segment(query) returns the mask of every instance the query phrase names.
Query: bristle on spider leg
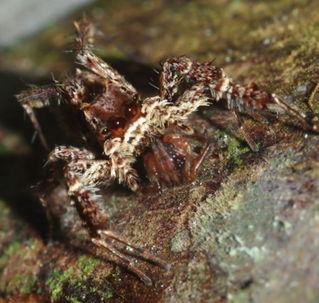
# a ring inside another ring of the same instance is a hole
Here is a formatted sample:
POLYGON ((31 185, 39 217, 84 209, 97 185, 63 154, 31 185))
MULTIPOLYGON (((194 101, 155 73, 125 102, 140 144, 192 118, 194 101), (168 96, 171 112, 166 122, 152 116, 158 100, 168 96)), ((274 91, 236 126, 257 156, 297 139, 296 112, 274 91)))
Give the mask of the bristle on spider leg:
POLYGON ((120 252, 110 244, 103 240, 104 239, 98 239, 94 238, 90 240, 96 245, 100 247, 102 247, 108 250, 115 255, 122 261, 129 271, 130 271, 136 274, 146 285, 150 286, 153 284, 151 279, 142 271, 136 266, 134 265, 132 260, 120 252))

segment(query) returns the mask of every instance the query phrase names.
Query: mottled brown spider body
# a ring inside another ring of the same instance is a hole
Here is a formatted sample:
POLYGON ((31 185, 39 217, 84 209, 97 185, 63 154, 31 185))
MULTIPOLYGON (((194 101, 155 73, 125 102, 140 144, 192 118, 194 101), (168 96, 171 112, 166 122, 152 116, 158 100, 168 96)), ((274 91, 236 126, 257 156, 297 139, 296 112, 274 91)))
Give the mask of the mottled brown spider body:
POLYGON ((93 26, 84 19, 75 23, 77 33, 75 53, 77 63, 85 69, 77 69, 75 75, 61 82, 56 81, 51 85, 31 89, 20 93, 17 98, 30 117, 44 147, 48 150, 48 146, 39 124, 33 111, 33 108, 58 107, 62 104, 67 104, 86 126, 87 131, 83 131, 75 125, 70 125, 74 132, 79 133, 84 148, 68 146, 59 146, 50 152, 46 166, 49 174, 53 173, 44 183, 44 191, 39 199, 46 205, 46 196, 57 184, 54 174, 57 162, 62 162, 65 181, 70 200, 75 206, 87 229, 94 244, 105 248, 119 257, 121 261, 147 284, 151 284, 151 280, 133 264, 130 258, 119 251, 111 242, 114 241, 128 246, 139 256, 166 267, 166 263, 146 251, 136 247, 109 230, 109 217, 99 210, 96 201, 101 198, 98 194, 101 187, 105 187, 116 180, 126 185, 133 191, 140 189, 139 176, 134 166, 137 158, 141 157, 150 183, 159 190, 163 185, 170 186, 191 182, 196 178, 200 166, 208 152, 209 146, 205 138, 195 133, 187 118, 199 108, 211 105, 219 101, 224 101, 227 109, 233 112, 237 118, 243 137, 254 150, 256 146, 241 126, 239 114, 267 108, 271 104, 277 104, 302 123, 305 128, 318 132, 318 124, 313 124, 292 108, 274 95, 261 90, 255 85, 243 86, 232 81, 221 68, 217 67, 211 62, 200 63, 183 56, 167 60, 163 65, 160 77, 160 95, 143 99, 133 86, 124 79, 121 75, 93 53, 91 49, 93 26), (198 153, 194 151, 188 139, 200 141, 203 149, 198 153), (182 90, 181 83, 187 88, 182 90))
MULTIPOLYGON (((106 81, 100 81, 100 79, 96 79, 92 82, 93 78, 88 81, 88 79, 82 79, 84 91, 83 96, 79 92, 77 97, 80 103, 80 108, 93 134, 101 145, 102 146, 106 139, 117 137, 122 137, 129 126, 132 123, 140 116, 140 100, 137 94, 131 98, 118 90, 117 87, 106 81)), ((83 74, 79 69, 77 75, 79 76, 83 74)))

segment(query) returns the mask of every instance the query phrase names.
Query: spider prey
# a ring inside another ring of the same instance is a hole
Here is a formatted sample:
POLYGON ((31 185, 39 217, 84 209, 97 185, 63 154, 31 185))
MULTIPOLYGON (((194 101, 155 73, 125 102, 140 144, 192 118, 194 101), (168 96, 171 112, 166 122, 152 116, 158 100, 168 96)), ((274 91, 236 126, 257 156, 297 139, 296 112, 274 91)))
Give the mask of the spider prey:
MULTIPOLYGON (((35 108, 68 106, 84 122, 85 128, 79 130, 72 135, 80 135, 84 148, 68 146, 57 146, 49 155, 46 169, 51 173, 57 162, 63 163, 63 172, 70 200, 75 206, 89 233, 93 243, 108 250, 118 256, 123 263, 146 283, 151 284, 149 277, 136 266, 129 257, 119 251, 112 243, 117 242, 130 247, 137 255, 165 267, 166 263, 150 253, 131 244, 109 229, 109 217, 105 214, 101 214, 96 204, 99 189, 116 180, 135 192, 140 188, 138 174, 134 166, 137 158, 141 157, 150 183, 157 187, 191 182, 196 178, 198 170, 210 147, 206 140, 195 134, 188 120, 189 116, 201 107, 210 105, 218 101, 224 100, 228 109, 234 112, 240 124, 238 113, 264 109, 271 104, 277 104, 289 114, 295 117, 308 129, 318 131, 318 126, 310 122, 295 110, 272 94, 262 91, 255 85, 242 86, 232 81, 221 68, 214 66, 212 62, 199 63, 184 56, 169 59, 163 64, 160 76, 160 95, 143 99, 133 86, 129 83, 116 71, 92 52, 92 46, 94 27, 85 18, 74 23, 77 33, 75 50, 76 62, 85 69, 77 69, 75 75, 60 82, 54 80, 52 85, 33 88, 22 92, 16 97, 28 114, 38 133, 43 146, 49 149, 33 110, 35 108), (201 142, 203 146, 201 153, 195 153, 189 142, 190 137, 201 142), (182 90, 181 83, 186 87, 182 90)), ((46 196, 54 187, 57 181, 51 175, 45 183, 45 191, 40 197, 45 206, 46 196)), ((253 142, 242 132, 249 145, 254 148, 253 142)))

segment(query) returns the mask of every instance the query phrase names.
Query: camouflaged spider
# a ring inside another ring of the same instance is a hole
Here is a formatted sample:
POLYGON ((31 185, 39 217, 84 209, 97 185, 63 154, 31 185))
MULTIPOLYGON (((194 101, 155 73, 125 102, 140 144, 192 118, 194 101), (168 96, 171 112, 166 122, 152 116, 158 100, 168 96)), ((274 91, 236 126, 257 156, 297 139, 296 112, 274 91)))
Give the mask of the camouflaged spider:
MULTIPOLYGON (((234 112, 241 127, 238 113, 263 109, 272 104, 277 104, 299 120, 308 129, 319 131, 318 126, 307 121, 302 115, 272 94, 262 91, 255 85, 242 86, 233 82, 223 71, 211 62, 200 63, 195 62, 184 56, 169 59, 163 64, 160 76, 160 95, 142 99, 139 93, 121 75, 93 53, 91 49, 94 27, 85 19, 74 23, 77 33, 75 50, 76 62, 86 69, 77 69, 75 75, 61 82, 54 81, 53 84, 24 91, 16 97, 28 114, 38 133, 43 146, 48 150, 47 143, 32 108, 68 106, 81 124, 74 126, 79 128, 73 133, 79 134, 82 144, 87 148, 80 148, 69 146, 58 146, 49 154, 47 168, 49 172, 53 170, 57 161, 63 163, 64 176, 70 201, 74 204, 89 233, 93 243, 110 251, 120 258, 128 268, 136 274, 147 284, 151 284, 150 278, 135 265, 130 258, 119 251, 111 242, 116 241, 130 247, 137 255, 163 266, 168 267, 163 260, 131 244, 109 229, 109 217, 99 211, 95 200, 100 198, 97 193, 101 187, 116 181, 126 184, 135 193, 140 187, 137 172, 133 166, 138 156, 142 157, 146 173, 150 182, 158 188, 192 181, 196 178, 199 168, 209 149, 207 141, 194 133, 187 118, 200 107, 208 106, 217 101, 226 101, 226 108, 234 112), (195 153, 187 139, 191 137, 203 142, 201 153, 195 153), (181 81, 186 88, 181 89, 181 81)), ((45 181, 45 191, 41 196, 41 201, 46 205, 46 196, 56 185, 56 179, 52 176, 45 181)), ((243 130, 243 135, 253 150, 256 146, 243 130)))

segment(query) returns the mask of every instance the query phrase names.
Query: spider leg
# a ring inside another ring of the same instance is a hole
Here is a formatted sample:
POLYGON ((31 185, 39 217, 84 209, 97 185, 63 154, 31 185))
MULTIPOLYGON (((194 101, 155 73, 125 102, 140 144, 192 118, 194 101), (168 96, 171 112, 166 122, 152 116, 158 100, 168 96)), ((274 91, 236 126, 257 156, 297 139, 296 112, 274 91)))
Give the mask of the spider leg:
MULTIPOLYGON (((174 97, 177 95, 179 83, 184 79, 191 83, 206 83, 207 90, 210 90, 212 99, 216 101, 223 99, 227 100, 226 107, 230 110, 234 110, 238 113, 249 113, 260 110, 266 109, 271 104, 275 104, 286 111, 285 112, 294 117, 302 124, 304 128, 317 132, 319 131, 318 118, 312 119, 308 119, 302 114, 279 98, 274 94, 270 94, 264 91, 260 90, 256 84, 252 83, 245 86, 235 83, 226 75, 222 69, 217 67, 211 62, 207 62, 201 63, 197 62, 193 62, 188 58, 183 56, 169 59, 163 65, 163 69, 160 78, 160 92, 161 98, 168 100, 170 102, 174 101, 174 97)), ((240 131, 249 145, 255 150, 256 145, 248 138, 239 120, 240 131)))
POLYGON ((151 191, 160 192, 162 187, 160 181, 160 172, 158 168, 157 161, 157 160, 154 155, 151 151, 144 153, 143 158, 144 168, 145 168, 147 176, 149 181, 153 186, 154 183, 154 186, 150 189, 143 188, 143 190, 147 192, 151 191))
POLYGON ((178 171, 175 166, 173 156, 168 153, 164 145, 161 141, 162 140, 157 140, 153 146, 152 144, 152 151, 156 160, 157 168, 158 166, 158 171, 161 172, 161 176, 163 180, 168 186, 172 186, 172 185, 181 183, 180 177, 178 171))
POLYGON ((127 241, 115 233, 109 230, 98 230, 99 238, 93 238, 91 239, 94 244, 101 247, 105 248, 118 257, 124 264, 127 269, 134 273, 147 285, 152 285, 152 280, 142 271, 134 264, 133 260, 121 252, 111 244, 110 245, 109 240, 118 242, 122 244, 126 247, 130 249, 136 255, 147 261, 154 263, 166 269, 170 269, 170 265, 160 258, 157 257, 147 251, 132 244, 127 241))
POLYGON ((167 152, 170 157, 170 159, 173 163, 176 171, 175 173, 180 178, 176 181, 180 183, 184 182, 189 183, 192 181, 190 177, 192 168, 192 164, 194 156, 191 147, 189 143, 184 136, 180 134, 173 133, 169 134, 163 136, 162 140, 166 147, 167 152))
POLYGON ((129 139, 124 141, 120 138, 117 137, 112 139, 104 141, 104 154, 110 158, 111 163, 110 167, 111 167, 110 173, 113 178, 117 177, 120 184, 121 183, 125 183, 131 190, 136 192, 140 187, 138 181, 138 175, 136 171, 131 165, 137 160, 132 154, 134 153, 130 150, 133 148, 133 144, 128 144, 129 139))
POLYGON ((39 199, 45 211, 48 222, 49 228, 49 238, 52 238, 53 233, 55 224, 54 223, 54 218, 48 204, 48 197, 53 190, 59 185, 59 178, 57 173, 58 169, 57 164, 58 161, 62 161, 67 162, 79 160, 87 160, 92 161, 94 158, 94 154, 87 150, 69 146, 58 146, 49 154, 48 159, 44 166, 45 168, 45 175, 42 181, 35 186, 39 193, 39 199))
POLYGON ((236 119, 238 126, 238 130, 241 135, 242 135, 244 139, 247 143, 252 151, 256 152, 258 151, 258 147, 247 131, 243 122, 239 114, 236 110, 232 110, 232 112, 236 119))
POLYGON ((39 193, 38 196, 40 202, 44 210, 48 225, 48 239, 52 239, 54 234, 55 227, 56 227, 55 223, 55 219, 51 210, 48 204, 48 195, 60 184, 56 175, 55 166, 49 166, 45 171, 45 176, 35 187, 39 193))
POLYGON ((16 95, 18 101, 22 106, 29 117, 35 129, 39 136, 41 143, 45 149, 45 150, 49 151, 49 147, 46 140, 40 125, 33 109, 36 108, 42 108, 51 106, 60 103, 61 95, 55 83, 51 85, 47 85, 39 87, 32 87, 31 89, 22 91, 20 94, 16 95))
POLYGON ((99 185, 104 184, 110 180, 110 172, 109 168, 110 164, 107 160, 89 160, 78 162, 72 162, 67 165, 65 169, 65 176, 67 181, 69 197, 73 202, 85 226, 89 233, 92 242, 96 245, 106 249, 119 258, 122 264, 130 271, 136 274, 145 284, 152 285, 151 279, 135 265, 132 259, 123 253, 115 246, 111 242, 117 242, 132 250, 132 252, 146 260, 167 268, 168 266, 164 261, 148 252, 137 247, 115 233, 109 230, 109 216, 100 210, 96 201, 101 197, 97 194, 99 185), (79 173, 78 166, 85 166, 84 173, 79 173))
MULTIPOLYGON (((185 135, 185 136, 178 134, 170 134, 163 137, 163 142, 173 144, 177 152, 184 156, 184 160, 179 164, 182 164, 182 175, 185 183, 189 183, 195 180, 199 169, 208 154, 210 149, 210 145, 205 137, 199 134, 185 135), (198 141, 203 143, 204 145, 199 155, 195 156, 193 152, 190 144, 186 138, 190 138, 198 141)), ((175 155, 175 162, 179 158, 175 155)))
POLYGON ((207 142, 209 141, 205 140, 205 143, 199 155, 192 164, 192 168, 190 176, 190 180, 193 181, 196 177, 201 166, 208 155, 210 151, 211 145, 207 142))
POLYGON ((61 90, 66 93, 69 97, 70 99, 70 103, 74 105, 79 107, 82 105, 84 96, 85 94, 85 87, 83 84, 81 77, 77 77, 73 78, 70 78, 65 81, 64 82, 61 86, 61 90))
POLYGON ((69 146, 58 146, 49 154, 47 163, 52 163, 60 160, 61 161, 67 162, 79 160, 94 160, 95 158, 94 154, 86 149, 69 146))
POLYGON ((181 79, 181 76, 187 75, 191 71, 193 63, 189 58, 184 56, 180 57, 171 58, 165 61, 162 67, 162 70, 160 74, 160 98, 168 100, 170 103, 178 92, 178 85, 181 79))
POLYGON ((165 122, 171 125, 176 124, 176 121, 184 121, 191 114, 196 111, 199 107, 204 106, 209 106, 210 104, 209 99, 210 101, 210 96, 206 93, 207 87, 205 83, 200 82, 194 85, 189 89, 184 92, 176 101, 173 105, 169 106, 168 111, 166 117, 164 114, 163 116, 166 120, 165 122))
POLYGON ((108 250, 118 257, 127 269, 133 272, 145 283, 149 285, 152 283, 149 277, 139 269, 129 257, 119 251, 110 241, 115 241, 131 249, 137 256, 167 268, 166 262, 146 251, 130 243, 120 236, 109 230, 109 217, 106 213, 99 209, 97 201, 101 198, 98 192, 100 187, 104 186, 112 181, 110 170, 110 162, 107 160, 96 160, 93 153, 87 150, 73 147, 59 146, 50 153, 48 163, 51 165, 57 161, 61 161, 66 163, 64 167, 64 174, 68 190, 68 194, 72 204, 74 204, 82 221, 90 236, 93 243, 108 250))
POLYGON ((99 233, 102 236, 118 241, 118 242, 123 244, 134 250, 135 253, 139 256, 145 259, 153 262, 165 268, 169 267, 169 265, 164 261, 162 259, 155 256, 150 253, 144 249, 130 243, 129 243, 125 240, 115 233, 109 230, 100 230, 99 233))
POLYGON ((193 61, 185 56, 179 56, 181 57, 170 58, 164 62, 160 76, 160 94, 161 98, 172 102, 176 96, 178 92, 178 87, 181 81, 184 79, 192 84, 195 84, 200 82, 204 82, 208 84, 212 83, 216 83, 223 75, 222 69, 217 67, 211 62, 207 62, 201 63, 193 61))
POLYGON ((76 50, 76 59, 78 63, 91 71, 107 81, 108 85, 112 85, 117 87, 120 92, 129 97, 134 98, 139 97, 139 96, 135 88, 122 76, 114 69, 104 61, 98 57, 91 51, 89 43, 93 41, 93 36, 94 32, 93 25, 84 18, 74 23, 76 30, 77 37, 76 40, 77 45, 76 50))
POLYGON ((106 249, 119 258, 128 270, 136 274, 146 285, 151 286, 152 284, 152 280, 142 271, 136 266, 134 264, 133 260, 127 256, 122 253, 111 244, 106 241, 106 240, 99 238, 92 238, 91 241, 97 246, 99 246, 106 249))
POLYGON ((151 184, 156 184, 159 191, 164 183, 167 186, 178 185, 182 183, 190 183, 196 178, 199 169, 209 151, 209 145, 207 141, 203 136, 198 135, 183 135, 175 133, 171 133, 165 135, 158 139, 151 145, 151 149, 143 155, 144 166, 146 170, 148 178, 151 184), (195 153, 187 139, 187 137, 192 138, 203 143, 204 145, 200 154, 195 153))
MULTIPOLYGON (((276 105, 283 109, 287 114, 297 119, 302 125, 305 129, 309 129, 314 131, 318 131, 316 125, 312 121, 308 121, 305 116, 275 95, 262 90, 254 83, 251 83, 245 86, 242 86, 231 81, 225 79, 221 81, 228 83, 226 89, 222 91, 221 97, 227 100, 227 105, 226 105, 228 109, 236 112, 236 116, 239 113, 251 113, 263 110, 268 109, 270 105, 276 105)), ((246 140, 250 146, 254 146, 247 137, 248 136, 243 134, 246 140)), ((215 87, 216 93, 220 93, 216 86, 215 87)))
POLYGON ((271 95, 273 102, 283 109, 289 114, 294 117, 298 119, 300 123, 302 123, 304 128, 307 129, 311 129, 312 131, 319 132, 318 125, 312 122, 315 122, 310 120, 309 120, 301 114, 295 109, 280 99, 274 94, 271 95))
POLYGON ((312 90, 307 103, 308 103, 309 106, 312 111, 315 111, 316 106, 315 105, 316 98, 315 98, 319 90, 319 83, 316 83, 316 84, 312 90))
MULTIPOLYGON (((199 83, 194 85, 199 92, 193 95, 195 97, 201 94, 208 96, 206 92, 210 92, 210 96, 213 100, 218 101, 226 96, 227 98, 227 108, 233 111, 239 126, 239 130, 251 148, 253 150, 257 150, 257 146, 249 136, 245 129, 240 117, 237 111, 242 111, 243 107, 239 98, 232 98, 230 94, 236 90, 237 94, 241 93, 244 89, 234 85, 231 79, 224 74, 223 70, 213 65, 213 62, 207 62, 203 63, 193 62, 187 57, 178 57, 176 58, 168 59, 164 64, 160 79, 161 81, 161 97, 166 98, 171 101, 178 92, 178 85, 182 77, 186 77, 189 81, 199 83)), ((185 96, 178 98, 175 104, 180 104, 186 102, 190 95, 186 90, 185 96)), ((193 174, 196 174, 196 168, 193 174)))

